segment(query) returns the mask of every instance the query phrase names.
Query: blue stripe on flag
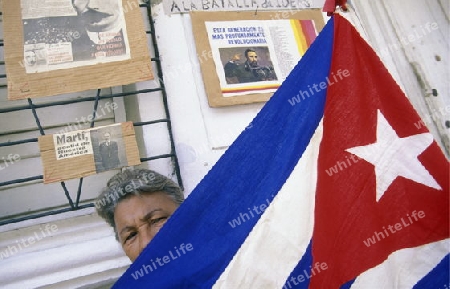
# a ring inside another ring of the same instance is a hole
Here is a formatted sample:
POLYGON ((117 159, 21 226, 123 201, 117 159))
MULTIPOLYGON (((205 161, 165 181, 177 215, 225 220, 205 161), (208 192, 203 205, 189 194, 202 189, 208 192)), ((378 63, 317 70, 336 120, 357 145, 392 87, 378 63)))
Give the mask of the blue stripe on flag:
POLYGON ((431 288, 442 289, 446 289, 450 288, 450 279, 449 275, 450 270, 449 266, 450 260, 450 254, 447 254, 436 267, 421 279, 412 289, 427 289, 431 288))
MULTIPOLYGON (((310 242, 307 248, 305 253, 295 268, 291 273, 287 280, 282 289, 308 289, 310 281, 312 275, 311 268, 313 267, 312 262, 312 247, 310 242)), ((354 279, 346 283, 341 286, 340 289, 350 289, 356 279, 354 279)))
POLYGON ((310 281, 311 272, 312 256, 312 252, 311 241, 307 248, 305 253, 297 265, 291 273, 283 287, 283 289, 308 289, 310 281))
POLYGON ((251 128, 246 129, 229 148, 147 247, 118 281, 113 288, 190 288, 211 288, 227 266, 259 219, 260 215, 251 215, 251 208, 271 202, 291 173, 308 144, 322 117, 324 108, 326 89, 315 93, 293 106, 288 100, 298 95, 302 91, 309 91, 313 85, 323 82, 329 74, 334 30, 331 19, 299 63, 254 120, 251 128), (233 227, 229 223, 240 219, 240 224, 233 227), (181 246, 192 248, 181 250, 181 246))

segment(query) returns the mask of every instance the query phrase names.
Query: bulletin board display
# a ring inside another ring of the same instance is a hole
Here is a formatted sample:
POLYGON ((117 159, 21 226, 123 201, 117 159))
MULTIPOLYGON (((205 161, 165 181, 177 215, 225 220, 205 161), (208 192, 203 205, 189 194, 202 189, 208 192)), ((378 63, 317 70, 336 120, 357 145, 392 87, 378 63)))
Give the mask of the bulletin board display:
POLYGON ((128 84, 153 79, 153 76, 142 15, 137 0, 128 0, 126 6, 121 6, 125 1, 117 0, 97 1, 101 7, 93 9, 88 6, 79 6, 73 3, 83 3, 83 1, 62 0, 48 1, 21 0, 17 1, 2 1, 5 60, 9 100, 13 100, 61 94, 128 84))

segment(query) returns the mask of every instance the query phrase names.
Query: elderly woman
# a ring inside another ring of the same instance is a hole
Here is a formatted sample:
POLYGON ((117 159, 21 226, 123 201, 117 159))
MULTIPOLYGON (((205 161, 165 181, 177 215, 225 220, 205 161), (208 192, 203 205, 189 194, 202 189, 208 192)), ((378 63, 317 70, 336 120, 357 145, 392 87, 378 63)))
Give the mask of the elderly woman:
POLYGON ((96 201, 96 208, 99 215, 109 224, 114 228, 116 239, 121 243, 122 247, 126 254, 133 263, 142 251, 154 237, 169 218, 184 200, 184 196, 180 188, 175 182, 160 174, 150 170, 139 169, 137 170, 126 170, 113 176, 107 183, 107 188, 104 189, 96 201))

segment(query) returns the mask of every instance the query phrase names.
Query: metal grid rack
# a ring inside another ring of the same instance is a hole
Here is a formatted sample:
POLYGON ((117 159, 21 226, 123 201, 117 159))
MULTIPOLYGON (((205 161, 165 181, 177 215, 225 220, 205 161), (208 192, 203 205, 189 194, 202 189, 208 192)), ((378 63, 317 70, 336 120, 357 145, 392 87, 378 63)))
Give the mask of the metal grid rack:
MULTIPOLYGON (((170 115, 168 107, 167 95, 163 80, 163 75, 155 33, 150 1, 145 1, 145 3, 139 5, 141 9, 145 9, 148 16, 150 30, 145 32, 151 37, 151 42, 153 46, 154 56, 150 60, 155 63, 156 71, 156 76, 158 77, 159 87, 138 90, 121 93, 110 93, 105 95, 101 95, 101 89, 98 89, 96 95, 74 99, 57 101, 41 104, 34 104, 32 99, 28 99, 28 105, 24 105, 11 108, 0 108, 0 115, 6 113, 18 111, 30 110, 35 119, 37 127, 41 135, 46 134, 39 120, 39 109, 54 106, 63 106, 81 102, 94 102, 93 113, 94 118, 90 124, 90 128, 94 127, 98 105, 100 100, 104 99, 119 98, 146 93, 157 93, 162 97, 162 101, 164 106, 165 118, 142 122, 133 122, 135 127, 149 126, 161 123, 166 123, 170 142, 170 152, 149 157, 140 157, 141 162, 147 162, 159 159, 170 159, 173 166, 173 172, 176 176, 178 184, 183 188, 178 159, 176 154, 172 130, 170 115)), ((79 204, 83 189, 83 177, 78 180, 78 188, 76 194, 76 199, 72 199, 66 186, 65 182, 61 182, 62 191, 67 199, 67 204, 64 208, 54 209, 49 209, 42 212, 34 213, 23 216, 0 220, 0 226, 6 224, 15 223, 23 221, 66 212, 79 210, 96 206, 93 202, 83 204, 79 204)), ((43 175, 36 175, 24 178, 14 179, 4 182, 0 182, 0 188, 15 184, 22 184, 43 179, 43 175)), ((38 138, 30 138, 17 141, 0 142, 0 147, 13 146, 28 143, 34 143, 38 142, 38 138)), ((6 78, 6 74, 0 74, 0 79, 6 78)), ((1 38, 0 47, 4 47, 4 42, 1 38)), ((0 65, 4 66, 5 62, 0 60, 0 65)), ((6 88, 6 85, 0 85, 0 88, 6 88)))

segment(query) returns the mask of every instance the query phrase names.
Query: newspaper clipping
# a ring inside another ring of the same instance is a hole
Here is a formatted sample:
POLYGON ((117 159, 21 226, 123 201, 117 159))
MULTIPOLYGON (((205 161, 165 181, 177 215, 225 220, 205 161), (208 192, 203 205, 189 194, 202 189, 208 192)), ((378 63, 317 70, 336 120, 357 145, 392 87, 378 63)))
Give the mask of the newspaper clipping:
POLYGON ((275 91, 281 84, 300 59, 316 36, 317 31, 313 20, 276 20, 258 21, 254 20, 205 22, 211 49, 222 93, 224 97, 238 96, 253 93, 270 93, 275 91))
POLYGON ((86 155, 93 154, 92 143, 90 133, 87 131, 75 131, 62 134, 54 134, 53 137, 56 155, 56 160, 58 160, 86 155))
POLYGON ((108 126, 85 130, 82 130, 53 135, 53 141, 55 149, 56 160, 78 157, 88 155, 93 155, 97 173, 127 165, 127 160, 125 147, 123 139, 121 123, 114 125, 108 126))
POLYGON ((24 54, 23 65, 27 73, 34 73, 45 72, 60 69, 64 69, 130 59, 130 51, 124 15, 121 0, 104 0, 100 1, 78 0, 21 0, 23 30, 24 34, 24 54))

